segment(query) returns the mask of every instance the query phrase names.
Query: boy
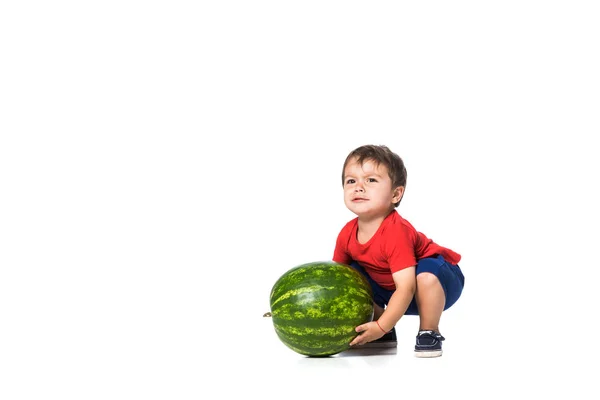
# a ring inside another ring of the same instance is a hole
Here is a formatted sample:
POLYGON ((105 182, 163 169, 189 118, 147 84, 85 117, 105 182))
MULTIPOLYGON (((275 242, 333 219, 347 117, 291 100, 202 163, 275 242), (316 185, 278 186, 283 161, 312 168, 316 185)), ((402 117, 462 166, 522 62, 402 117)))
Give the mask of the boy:
POLYGON ((461 258, 459 254, 435 243, 419 232, 395 210, 404 195, 407 173, 402 159, 385 146, 366 145, 356 149, 349 154, 344 163, 342 177, 345 206, 358 216, 346 224, 338 235, 333 258, 334 262, 351 265, 365 276, 373 289, 375 308, 373 321, 356 327, 359 334, 349 345, 356 346, 375 341, 371 346, 396 345, 395 325, 403 315, 420 315, 419 331, 416 338, 415 355, 419 357, 437 357, 442 355, 441 341, 445 340, 439 330, 439 322, 443 310, 448 309, 460 297, 464 284, 464 277, 457 264, 461 258))

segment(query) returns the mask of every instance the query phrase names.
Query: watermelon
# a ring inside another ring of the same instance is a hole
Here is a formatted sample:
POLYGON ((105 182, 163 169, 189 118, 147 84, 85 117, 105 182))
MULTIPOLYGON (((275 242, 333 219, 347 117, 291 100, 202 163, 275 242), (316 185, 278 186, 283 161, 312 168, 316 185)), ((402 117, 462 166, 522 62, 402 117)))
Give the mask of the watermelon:
POLYGON ((372 290, 368 282, 359 272, 347 265, 326 261, 303 264, 289 270, 278 279, 271 290, 270 299, 270 312, 264 316, 271 316, 277 336, 287 347, 300 354, 313 357, 323 357, 333 355, 348 349, 350 341, 358 335, 355 330, 356 326, 371 321, 373 316, 372 290))

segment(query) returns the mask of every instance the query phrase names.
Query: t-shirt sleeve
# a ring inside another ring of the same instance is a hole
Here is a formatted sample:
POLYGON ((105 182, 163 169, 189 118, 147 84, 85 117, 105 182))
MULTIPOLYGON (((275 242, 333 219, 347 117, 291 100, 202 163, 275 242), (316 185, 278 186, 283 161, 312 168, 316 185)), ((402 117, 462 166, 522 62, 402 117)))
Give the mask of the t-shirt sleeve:
POLYGON ((401 225, 400 225, 393 228, 393 232, 386 235, 386 239, 384 247, 391 273, 394 273, 406 268, 414 266, 417 264, 415 249, 416 238, 415 233, 401 225))
POLYGON ((337 263, 345 264, 349 264, 353 261, 348 253, 348 244, 349 234, 346 228, 342 229, 337 238, 333 257, 333 261, 337 263))

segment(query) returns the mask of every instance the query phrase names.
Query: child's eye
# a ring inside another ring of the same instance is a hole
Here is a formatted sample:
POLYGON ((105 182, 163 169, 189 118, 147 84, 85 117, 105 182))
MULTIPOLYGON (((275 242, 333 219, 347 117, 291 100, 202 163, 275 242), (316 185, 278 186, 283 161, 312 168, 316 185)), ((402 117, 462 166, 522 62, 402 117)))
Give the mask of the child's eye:
POLYGON ((378 181, 374 178, 368 178, 367 181, 370 182, 376 182, 378 181))
POLYGON ((348 179, 346 182, 346 184, 351 184, 355 183, 354 179, 348 179))

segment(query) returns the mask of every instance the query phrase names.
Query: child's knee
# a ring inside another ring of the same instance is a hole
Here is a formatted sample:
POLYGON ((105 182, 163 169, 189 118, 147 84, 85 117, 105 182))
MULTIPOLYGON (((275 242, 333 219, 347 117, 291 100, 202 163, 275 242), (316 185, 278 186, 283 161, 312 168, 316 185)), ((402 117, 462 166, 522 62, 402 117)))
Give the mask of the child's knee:
POLYGON ((440 282, 438 278, 435 274, 428 272, 423 272, 418 274, 416 278, 417 284, 417 288, 420 289, 424 288, 428 288, 440 285, 440 282))

